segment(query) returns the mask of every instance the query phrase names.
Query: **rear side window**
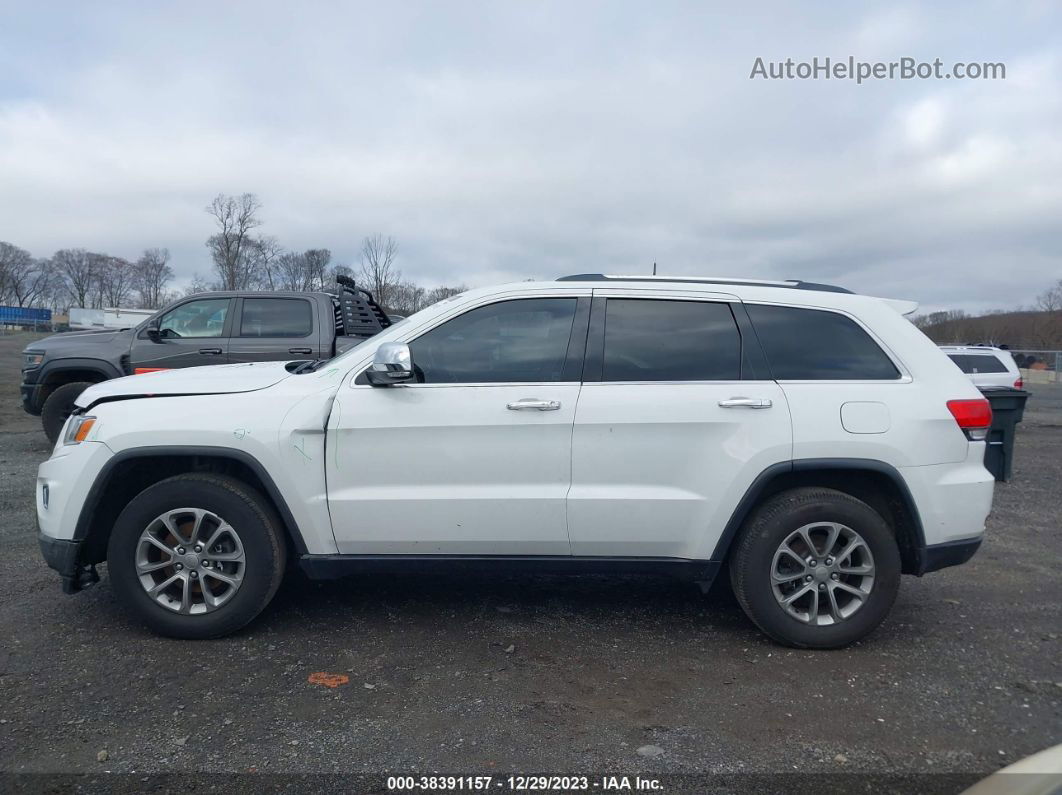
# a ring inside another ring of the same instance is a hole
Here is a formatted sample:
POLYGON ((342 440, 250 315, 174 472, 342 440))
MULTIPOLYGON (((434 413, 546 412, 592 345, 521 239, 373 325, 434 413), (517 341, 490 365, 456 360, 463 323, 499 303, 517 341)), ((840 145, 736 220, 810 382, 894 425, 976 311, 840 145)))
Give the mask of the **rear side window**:
POLYGON ((312 311, 308 301, 301 299, 263 298, 244 298, 240 333, 241 337, 304 337, 312 334, 312 311))
POLYGON ((606 305, 602 381, 704 381, 740 379, 741 346, 739 332, 728 304, 709 302, 609 298, 606 305))
POLYGON ((949 358, 958 365, 962 372, 967 374, 990 373, 1004 373, 1008 372, 1005 364, 993 355, 963 354, 948 354, 949 358))
POLYGON ((889 380, 898 378, 900 373, 890 359, 864 330, 849 318, 835 312, 770 305, 748 304, 747 308, 775 379, 782 380, 889 380))

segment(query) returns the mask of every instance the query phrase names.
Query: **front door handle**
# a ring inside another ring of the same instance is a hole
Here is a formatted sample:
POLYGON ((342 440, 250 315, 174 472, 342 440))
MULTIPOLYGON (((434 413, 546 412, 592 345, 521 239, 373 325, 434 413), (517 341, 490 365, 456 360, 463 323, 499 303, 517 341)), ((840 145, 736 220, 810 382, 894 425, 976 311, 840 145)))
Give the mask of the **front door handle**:
POLYGON ((718 405, 723 408, 739 408, 766 409, 772 407, 772 401, 768 399, 740 397, 727 399, 718 401, 718 405))
POLYGON ((292 354, 304 354, 308 355, 312 353, 312 349, 308 347, 297 347, 295 348, 289 348, 288 352, 292 354))
POLYGON ((561 403, 554 400, 523 399, 506 404, 507 409, 516 411, 521 410, 554 411, 561 409, 561 403))
POLYGON ((223 352, 221 348, 203 348, 199 349, 199 354, 210 355, 219 355, 223 352))

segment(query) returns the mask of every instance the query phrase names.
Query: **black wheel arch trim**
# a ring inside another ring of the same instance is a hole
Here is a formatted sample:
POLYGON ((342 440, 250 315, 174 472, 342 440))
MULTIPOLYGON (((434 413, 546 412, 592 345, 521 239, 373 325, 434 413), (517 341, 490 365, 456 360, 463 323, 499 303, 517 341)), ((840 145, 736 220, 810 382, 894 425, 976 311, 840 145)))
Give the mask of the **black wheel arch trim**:
POLYGON ((812 471, 858 471, 871 472, 885 476, 896 486, 901 499, 912 520, 912 531, 915 537, 912 551, 916 557, 911 572, 920 576, 928 571, 935 570, 930 565, 922 521, 916 504, 908 486, 900 473, 894 466, 876 459, 844 458, 813 458, 791 460, 774 464, 763 470, 754 480, 738 503, 722 533, 710 559, 720 562, 724 560, 737 533, 755 508, 773 480, 785 474, 812 471))
POLYGON ((258 477, 268 496, 274 504, 298 554, 303 555, 308 552, 299 527, 283 496, 266 469, 254 456, 244 451, 220 446, 198 446, 168 445, 141 447, 120 451, 108 460, 97 476, 79 515, 73 538, 77 542, 87 537, 92 518, 111 476, 119 464, 133 459, 164 456, 218 458, 234 460, 248 467, 258 477))
POLYGON ((125 374, 117 367, 106 360, 87 358, 61 358, 50 361, 45 361, 40 369, 35 383, 42 384, 46 383, 48 377, 54 373, 69 370, 91 371, 99 374, 106 380, 121 377, 125 374))

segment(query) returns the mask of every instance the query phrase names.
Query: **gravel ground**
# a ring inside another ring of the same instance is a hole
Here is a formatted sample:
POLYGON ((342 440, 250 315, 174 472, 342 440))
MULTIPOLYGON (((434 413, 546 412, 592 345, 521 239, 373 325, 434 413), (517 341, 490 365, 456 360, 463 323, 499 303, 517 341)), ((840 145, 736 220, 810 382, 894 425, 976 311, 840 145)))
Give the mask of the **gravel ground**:
MULTIPOLYGON (((0 452, 0 770, 7 773, 86 773, 100 788, 143 779, 101 777, 106 772, 147 774, 195 771, 217 784, 222 773, 332 774, 318 781, 382 787, 385 774, 635 773, 664 777, 666 792, 684 788, 676 774, 726 774, 729 788, 756 790, 766 783, 749 773, 830 774, 835 789, 855 789, 867 773, 883 776, 896 788, 949 791, 1062 740, 1062 536, 1062 387, 1037 386, 1019 434, 1014 481, 999 486, 985 544, 971 563, 921 578, 906 577, 891 617, 871 639, 844 651, 788 651, 763 639, 726 595, 705 599, 693 586, 651 578, 457 577, 381 576, 314 584, 292 575, 265 613, 238 636, 210 642, 179 642, 154 637, 130 621, 116 603, 108 583, 68 597, 38 555, 33 507, 34 473, 49 447, 33 423, 8 422, 11 395, 5 393, 0 452), (333 688, 309 681, 322 672, 350 680, 333 688)), ((8 777, 8 784, 34 789, 46 780, 8 777)))

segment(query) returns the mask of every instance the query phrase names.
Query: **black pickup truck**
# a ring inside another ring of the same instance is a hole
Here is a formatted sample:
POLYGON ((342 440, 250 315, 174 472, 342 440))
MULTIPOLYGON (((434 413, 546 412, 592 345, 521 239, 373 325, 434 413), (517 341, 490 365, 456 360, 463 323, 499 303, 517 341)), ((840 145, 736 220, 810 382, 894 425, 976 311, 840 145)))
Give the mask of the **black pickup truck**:
POLYGON ((61 333, 34 342, 23 351, 21 395, 24 410, 40 417, 47 437, 55 442, 80 393, 91 384, 123 376, 182 367, 275 360, 329 359, 387 327, 392 321, 370 294, 346 277, 339 277, 336 294, 321 292, 211 292, 192 295, 168 305, 136 327, 127 329, 61 333))

